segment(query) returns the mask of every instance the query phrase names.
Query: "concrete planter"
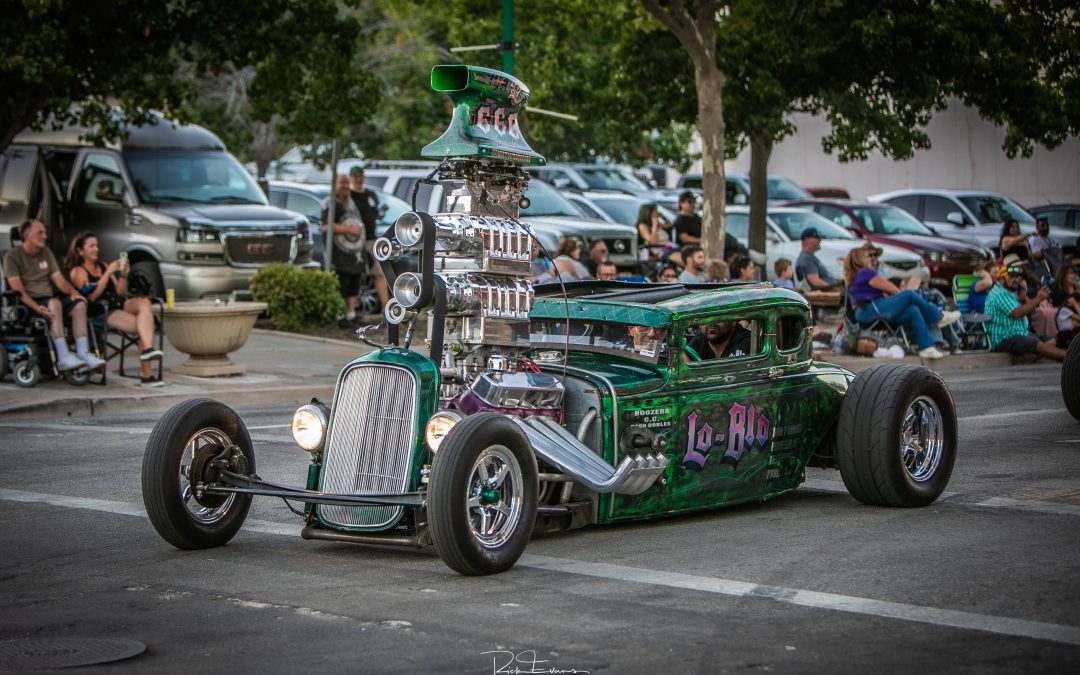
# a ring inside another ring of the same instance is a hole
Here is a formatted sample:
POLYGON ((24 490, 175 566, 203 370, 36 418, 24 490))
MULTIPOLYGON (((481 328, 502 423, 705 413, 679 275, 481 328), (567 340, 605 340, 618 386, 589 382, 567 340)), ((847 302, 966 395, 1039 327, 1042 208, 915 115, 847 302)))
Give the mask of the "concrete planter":
POLYGON ((187 361, 171 368, 171 372, 204 377, 239 375, 246 372, 246 365, 229 360, 228 354, 238 350, 245 344, 258 317, 267 307, 266 303, 252 302, 239 302, 219 303, 201 301, 177 303, 173 308, 165 308, 163 326, 166 337, 175 350, 190 355, 187 361))

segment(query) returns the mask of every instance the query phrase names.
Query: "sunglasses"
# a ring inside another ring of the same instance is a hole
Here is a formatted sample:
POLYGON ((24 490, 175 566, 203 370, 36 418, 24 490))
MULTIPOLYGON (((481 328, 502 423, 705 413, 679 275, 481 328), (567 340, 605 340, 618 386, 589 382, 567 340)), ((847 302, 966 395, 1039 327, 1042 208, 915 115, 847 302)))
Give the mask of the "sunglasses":
POLYGON ((876 259, 880 257, 880 254, 874 253, 869 253, 867 257, 876 259))
POLYGON ((1010 276, 1023 276, 1023 271, 1022 269, 1010 267, 1011 268, 1007 268, 1007 274, 1010 276))

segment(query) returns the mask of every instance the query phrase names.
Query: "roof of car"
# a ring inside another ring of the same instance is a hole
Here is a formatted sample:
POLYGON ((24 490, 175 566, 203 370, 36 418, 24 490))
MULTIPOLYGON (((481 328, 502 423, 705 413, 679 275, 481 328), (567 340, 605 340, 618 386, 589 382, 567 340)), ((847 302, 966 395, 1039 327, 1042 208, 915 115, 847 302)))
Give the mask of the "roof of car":
POLYGON ((567 295, 565 301, 559 284, 544 284, 536 286, 536 299, 530 314, 533 318, 564 319, 569 315, 570 320, 588 320, 661 327, 675 320, 713 314, 717 311, 729 307, 743 306, 757 308, 779 305, 796 305, 807 308, 806 299, 797 293, 766 283, 729 282, 718 284, 671 284, 607 281, 585 281, 565 284, 567 295))
POLYGON ((1034 213, 1046 210, 1066 208, 1075 209, 1080 209, 1080 203, 1055 203, 1051 204, 1046 204, 1029 208, 1028 211, 1034 213))
POLYGON ((882 200, 894 197, 912 194, 925 194, 945 196, 962 196, 985 195, 1005 197, 1002 194, 984 190, 939 189, 905 188, 907 189, 896 190, 869 196, 868 199, 873 200, 882 200))

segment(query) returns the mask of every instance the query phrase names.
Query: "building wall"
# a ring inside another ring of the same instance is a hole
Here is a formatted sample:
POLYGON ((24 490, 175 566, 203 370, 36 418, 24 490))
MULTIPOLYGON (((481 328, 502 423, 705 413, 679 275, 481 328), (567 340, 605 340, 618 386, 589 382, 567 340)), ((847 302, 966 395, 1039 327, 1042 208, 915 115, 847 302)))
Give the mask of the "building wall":
MULTIPOLYGON (((906 188, 978 189, 1005 194, 1029 207, 1050 203, 1080 202, 1080 138, 1072 137, 1052 151, 1036 145, 1031 158, 1009 159, 1003 150, 1004 129, 980 118, 976 111, 954 100, 949 107, 932 118, 927 128, 931 143, 930 149, 917 152, 911 160, 896 161, 873 152, 866 162, 842 163, 822 150, 821 139, 828 131, 827 120, 806 114, 791 116, 798 131, 775 148, 769 164, 769 173, 786 176, 800 185, 845 187, 855 199, 891 190, 906 188)), ((728 171, 749 172, 750 152, 747 148, 736 159, 725 163, 728 171)), ((694 170, 701 171, 699 161, 694 170)))

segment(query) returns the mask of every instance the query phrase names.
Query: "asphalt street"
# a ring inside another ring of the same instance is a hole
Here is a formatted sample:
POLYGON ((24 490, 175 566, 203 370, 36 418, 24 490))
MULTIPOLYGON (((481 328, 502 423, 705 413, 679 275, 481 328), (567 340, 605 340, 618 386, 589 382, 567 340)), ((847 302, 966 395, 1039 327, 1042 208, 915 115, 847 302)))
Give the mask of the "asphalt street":
MULTIPOLYGON (((257 499, 241 533, 225 548, 180 552, 159 539, 143 512, 139 480, 143 447, 158 414, 49 421, 0 417, 0 639, 117 638, 145 643, 147 651, 131 659, 84 669, 89 672, 596 673, 840 672, 1075 673, 1080 665, 1080 425, 1063 409, 1056 363, 946 373, 960 416, 960 450, 948 493, 922 510, 865 507, 847 495, 837 471, 813 469, 804 488, 765 503, 652 522, 591 528, 535 538, 515 569, 494 577, 465 578, 449 570, 430 549, 422 551, 303 541, 299 521, 279 500, 257 499)), ((289 409, 241 410, 252 431, 260 473, 267 480, 303 484, 308 459, 288 435, 289 409)))

